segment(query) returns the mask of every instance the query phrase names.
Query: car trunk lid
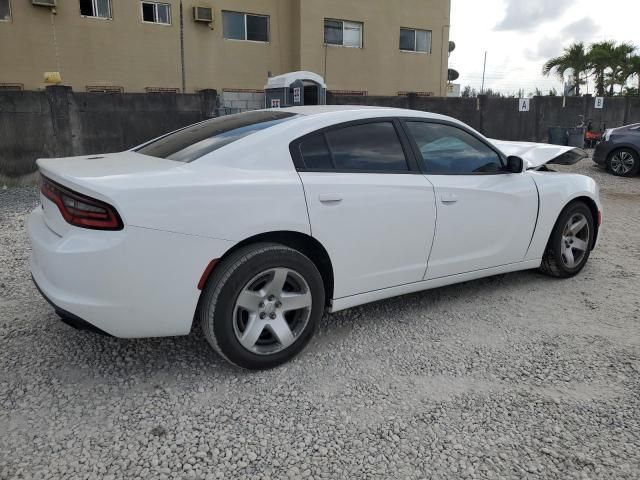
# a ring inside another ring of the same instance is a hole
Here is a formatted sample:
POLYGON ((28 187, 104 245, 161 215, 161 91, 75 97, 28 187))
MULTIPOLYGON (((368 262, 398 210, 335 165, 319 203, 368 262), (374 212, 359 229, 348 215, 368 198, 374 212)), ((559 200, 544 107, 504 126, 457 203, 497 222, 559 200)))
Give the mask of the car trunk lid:
MULTIPOLYGON (((133 179, 139 180, 146 176, 155 176, 176 168, 180 168, 183 164, 175 161, 157 158, 130 151, 117 153, 60 158, 38 159, 36 163, 41 174, 54 182, 75 192, 106 203, 118 210, 116 190, 124 187, 133 179)), ((44 212, 45 222, 49 228, 62 237, 72 226, 66 222, 57 205, 41 193, 40 197, 44 212)))

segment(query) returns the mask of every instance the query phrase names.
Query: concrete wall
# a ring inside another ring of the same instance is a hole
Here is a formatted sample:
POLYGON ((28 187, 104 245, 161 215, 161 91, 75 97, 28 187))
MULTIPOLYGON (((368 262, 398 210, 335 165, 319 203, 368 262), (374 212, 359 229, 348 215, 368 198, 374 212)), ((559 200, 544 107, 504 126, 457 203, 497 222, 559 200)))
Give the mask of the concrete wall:
MULTIPOLYGON (((221 106, 215 90, 203 91, 198 94, 105 94, 74 92, 68 87, 49 87, 43 92, 22 92, 0 91, 0 175, 17 176, 34 171, 36 158, 78 155, 119 151, 124 150, 167 132, 214 116, 252 108, 259 102, 262 94, 253 92, 226 92, 221 106)), ((468 124, 491 138, 510 140, 546 142, 549 126, 572 127, 579 121, 579 115, 592 120, 594 129, 610 128, 640 121, 640 97, 605 98, 604 110, 593 109, 594 99, 588 96, 580 98, 538 97, 531 99, 530 112, 519 112, 517 99, 477 98, 452 98, 408 96, 337 96, 328 94, 328 104, 347 104, 388 106, 434 112, 454 117, 468 124)))
POLYGON ((0 174, 11 176, 21 175, 34 171, 36 158, 67 156, 120 151, 130 148, 162 134, 216 115, 218 105, 216 91, 203 91, 198 94, 105 94, 72 92, 69 87, 49 87, 43 92, 0 92, 0 174))
POLYGON ((221 92, 219 98, 221 114, 228 113, 235 113, 250 110, 260 109, 265 107, 265 95, 264 91, 244 91, 230 90, 221 92))
POLYGON ((575 126, 580 120, 581 115, 586 121, 591 119, 594 130, 616 127, 631 123, 640 122, 640 97, 619 97, 605 98, 604 109, 594 109, 594 97, 535 97, 530 100, 530 112, 519 112, 517 99, 491 98, 487 97, 469 98, 452 98, 408 96, 338 96, 329 94, 326 103, 340 105, 372 105, 414 109, 450 116, 466 123, 490 138, 539 142, 546 142, 548 138, 548 129, 553 126, 570 127, 575 126))

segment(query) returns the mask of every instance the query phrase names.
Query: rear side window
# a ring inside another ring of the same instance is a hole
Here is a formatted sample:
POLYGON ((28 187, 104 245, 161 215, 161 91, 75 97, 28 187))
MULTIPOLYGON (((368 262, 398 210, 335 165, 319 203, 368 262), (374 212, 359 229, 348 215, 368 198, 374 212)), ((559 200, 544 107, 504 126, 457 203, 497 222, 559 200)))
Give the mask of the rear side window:
POLYGON ((317 134, 304 139, 299 147, 306 169, 335 169, 340 171, 359 172, 405 172, 409 169, 403 148, 395 128, 392 122, 386 121, 347 126, 317 134))
POLYGON ((424 172, 438 174, 461 174, 498 173, 502 171, 502 162, 497 153, 475 137, 461 129, 448 125, 433 123, 407 121, 406 124, 417 145, 422 157, 424 172))
POLYGON ((328 149, 324 135, 321 133, 306 138, 300 145, 300 151, 304 160, 305 166, 310 169, 332 169, 334 168, 330 153, 328 149))
POLYGON ((296 116, 295 114, 287 112, 269 111, 252 111, 220 117, 195 124, 167 135, 142 146, 135 151, 139 153, 160 158, 184 162, 191 162, 222 147, 256 132, 284 122, 296 116))

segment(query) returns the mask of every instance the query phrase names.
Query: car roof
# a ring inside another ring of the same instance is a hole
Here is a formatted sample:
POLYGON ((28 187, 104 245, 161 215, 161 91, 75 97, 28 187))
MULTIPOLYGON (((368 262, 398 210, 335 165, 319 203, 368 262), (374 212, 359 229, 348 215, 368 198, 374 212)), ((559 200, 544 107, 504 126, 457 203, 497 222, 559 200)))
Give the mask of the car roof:
POLYGON ((312 106, 301 106, 276 109, 266 109, 293 113, 305 117, 310 117, 331 116, 337 120, 341 119, 346 121, 349 117, 358 118, 366 118, 368 113, 373 117, 387 116, 394 117, 416 117, 450 121, 457 123, 461 122, 451 117, 430 112, 390 107, 373 106, 363 105, 314 105, 312 106))
POLYGON ((310 106, 301 106, 282 108, 277 110, 308 116, 318 115, 326 113, 369 110, 400 110, 395 108, 360 105, 312 105, 310 106))

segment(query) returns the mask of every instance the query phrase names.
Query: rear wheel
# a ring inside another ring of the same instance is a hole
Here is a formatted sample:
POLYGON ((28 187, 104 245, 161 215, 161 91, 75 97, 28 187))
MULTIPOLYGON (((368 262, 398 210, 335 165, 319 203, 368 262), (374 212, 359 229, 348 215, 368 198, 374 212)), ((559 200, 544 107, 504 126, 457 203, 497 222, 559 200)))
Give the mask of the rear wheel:
POLYGON ((561 213, 551 234, 540 268, 542 272, 555 277, 564 278, 573 276, 580 272, 588 260, 593 242, 595 237, 594 222, 592 213, 588 206, 581 201, 577 201, 567 206, 561 213))
POLYGON ((313 262, 296 250, 277 244, 257 244, 240 249, 221 262, 215 269, 202 294, 199 310, 202 329, 207 340, 225 359, 238 366, 249 369, 268 369, 284 363, 301 351, 311 338, 324 310, 324 287, 321 275, 313 262))
POLYGON ((633 150, 624 148, 613 151, 607 159, 607 167, 614 175, 627 177, 636 175, 640 169, 640 156, 633 150))

